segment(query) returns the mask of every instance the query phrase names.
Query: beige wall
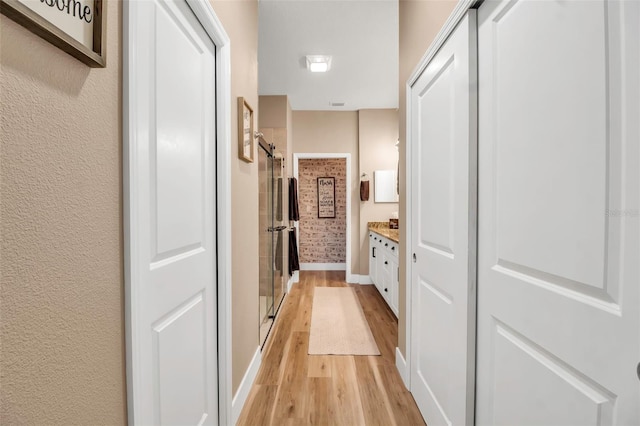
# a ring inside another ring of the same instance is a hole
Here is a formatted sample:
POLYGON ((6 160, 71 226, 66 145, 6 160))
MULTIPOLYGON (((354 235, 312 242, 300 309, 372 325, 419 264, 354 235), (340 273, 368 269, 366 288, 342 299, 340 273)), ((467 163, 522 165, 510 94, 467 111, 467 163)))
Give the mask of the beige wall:
MULTIPOLYGON (((349 185, 352 200, 351 213, 351 273, 360 274, 359 247, 359 219, 360 215, 359 203, 354 201, 359 200, 358 140, 358 113, 354 111, 341 112, 319 111, 292 111, 293 153, 351 153, 351 181, 349 185)), ((287 159, 292 162, 292 155, 287 159)))
POLYGON ((1 379, 0 424, 124 424, 126 420, 126 402, 123 297, 123 262, 121 154, 121 2, 107 1, 107 68, 92 69, 5 17, 0 16, 1 56, 0 86, 1 124, 1 260, 2 287, 1 304, 1 379))
MULTIPOLYGON (((285 177, 292 177, 291 155, 292 149, 292 112, 287 95, 281 96, 259 96, 259 109, 260 113, 258 118, 259 128, 268 143, 274 144, 276 153, 282 154, 285 161, 285 177)), ((285 185, 285 195, 288 195, 288 185, 285 185)))
MULTIPOLYGON (((254 150, 254 163, 247 163, 239 159, 235 154, 238 150, 232 149, 232 235, 232 386, 234 395, 244 375, 259 344, 259 308, 258 304, 259 284, 258 172, 256 143, 254 150)), ((240 96, 244 97, 254 110, 254 120, 259 116, 257 84, 258 8, 257 0, 222 1, 211 1, 215 11, 231 40, 231 98, 232 112, 231 116, 232 144, 237 143, 237 118, 236 99, 240 96)), ((255 120, 254 128, 258 128, 255 120)))
POLYGON ((420 60, 456 5, 457 0, 399 0, 399 26, 400 30, 399 65, 399 81, 400 165, 400 235, 401 246, 400 253, 399 316, 399 340, 398 345, 402 353, 406 356, 406 320, 405 316, 406 308, 406 299, 405 284, 407 280, 405 263, 406 255, 404 245, 407 237, 403 219, 406 213, 406 199, 404 195, 406 190, 406 180, 404 174, 406 163, 405 143, 406 127, 406 82, 420 60))
POLYGON ((396 170, 398 163, 398 150, 395 145, 398 139, 398 111, 394 109, 370 109, 359 111, 359 164, 360 174, 367 173, 370 183, 370 197, 368 201, 360 201, 359 197, 355 199, 360 205, 360 274, 369 275, 369 243, 367 223, 371 221, 388 221, 392 212, 398 212, 399 203, 375 203, 374 198, 374 170, 396 170))
POLYGON ((289 111, 290 109, 287 95, 279 95, 277 96, 259 96, 259 106, 260 112, 259 119, 259 128, 287 128, 288 109, 289 111))

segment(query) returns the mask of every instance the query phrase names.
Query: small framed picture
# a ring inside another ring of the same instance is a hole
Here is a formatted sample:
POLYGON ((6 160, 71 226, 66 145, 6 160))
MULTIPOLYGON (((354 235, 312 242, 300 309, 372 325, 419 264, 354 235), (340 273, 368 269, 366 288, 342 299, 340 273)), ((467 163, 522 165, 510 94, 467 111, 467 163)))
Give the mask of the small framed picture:
POLYGON ((335 205, 335 177, 318 177, 317 180, 318 210, 318 218, 336 218, 335 205))
POLYGON ((250 163, 254 161, 253 152, 254 152, 253 121, 253 110, 243 97, 238 97, 238 128, 239 150, 239 158, 250 163))

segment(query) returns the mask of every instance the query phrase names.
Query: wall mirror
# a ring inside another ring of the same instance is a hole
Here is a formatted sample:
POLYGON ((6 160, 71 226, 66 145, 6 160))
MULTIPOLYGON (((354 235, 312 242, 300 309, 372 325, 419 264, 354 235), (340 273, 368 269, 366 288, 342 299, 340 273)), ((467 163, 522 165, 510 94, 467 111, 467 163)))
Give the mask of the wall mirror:
POLYGON ((399 199, 396 189, 396 170, 376 170, 374 173, 374 202, 379 203, 397 203, 399 199))

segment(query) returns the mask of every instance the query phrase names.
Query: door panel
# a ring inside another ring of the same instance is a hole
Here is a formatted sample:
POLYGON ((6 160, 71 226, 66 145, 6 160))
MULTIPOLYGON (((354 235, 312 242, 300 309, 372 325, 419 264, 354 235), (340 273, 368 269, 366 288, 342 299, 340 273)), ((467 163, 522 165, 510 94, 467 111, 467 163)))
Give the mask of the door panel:
POLYGON ((416 258, 411 271, 412 300, 411 391, 428 425, 463 425, 473 423, 475 340, 475 270, 476 128, 476 98, 474 90, 477 70, 475 60, 475 11, 471 10, 461 22, 415 83, 411 89, 412 186, 412 245, 416 258))
POLYGON ((434 75, 418 95, 419 119, 423 132, 418 157, 423 169, 420 170, 419 190, 420 210, 422 217, 418 222, 420 239, 418 243, 421 247, 452 258, 454 245, 452 228, 454 223, 455 195, 455 183, 452 178, 455 172, 454 155, 455 137, 453 132, 456 121, 455 110, 456 103, 454 59, 455 55, 447 57, 445 63, 439 67, 434 75))
POLYGON ((537 425, 546 424, 571 425, 612 424, 612 408, 615 396, 565 363, 555 357, 547 351, 509 327, 496 320, 494 326, 494 356, 495 374, 499 377, 511 377, 511 381, 503 381, 496 383, 494 407, 494 424, 520 424, 537 425), (524 369, 530 377, 527 386, 518 386, 517 379, 524 369), (539 405, 540 401, 545 401, 545 406, 542 411, 539 405), (549 390, 553 390, 554 398, 548 397, 549 390))
POLYGON ((217 352, 215 192, 215 46, 185 1, 148 0, 130 3, 131 37, 137 63, 128 76, 131 96, 129 156, 129 221, 131 268, 131 335, 132 418, 136 424, 214 424, 218 422, 217 401, 217 352))
POLYGON ((166 7, 157 7, 155 17, 155 58, 156 62, 155 75, 155 138, 151 139, 150 152, 152 204, 156 207, 152 217, 155 221, 158 254, 175 255, 201 246, 203 231, 203 188, 204 180, 202 160, 206 143, 203 111, 205 96, 198 84, 175 84, 179 81, 202 82, 205 69, 202 63, 203 49, 178 19, 166 7))
POLYGON ((167 317, 153 325, 154 364, 155 368, 154 381, 157 385, 159 391, 157 405, 160 409, 160 418, 163 424, 199 424, 207 410, 205 394, 207 367, 206 366, 204 341, 206 342, 205 330, 207 330, 203 294, 199 293, 184 305, 168 313, 167 317), (182 368, 175 368, 178 364, 182 368))
POLYGON ((576 2, 490 1, 479 8, 479 206, 477 423, 482 424, 639 424, 640 393, 635 369, 640 357, 639 239, 638 196, 639 192, 638 65, 640 12, 637 2, 596 1, 576 2))

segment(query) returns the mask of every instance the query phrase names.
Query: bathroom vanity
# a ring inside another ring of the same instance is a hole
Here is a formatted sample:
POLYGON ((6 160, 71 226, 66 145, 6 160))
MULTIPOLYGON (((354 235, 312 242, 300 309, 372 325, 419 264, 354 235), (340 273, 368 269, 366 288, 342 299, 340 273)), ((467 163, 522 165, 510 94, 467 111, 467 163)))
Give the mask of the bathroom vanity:
POLYGON ((398 316, 398 301, 399 267, 398 256, 399 246, 398 229, 390 229, 387 222, 369 222, 368 226, 369 230, 369 274, 372 281, 395 315, 398 316))

